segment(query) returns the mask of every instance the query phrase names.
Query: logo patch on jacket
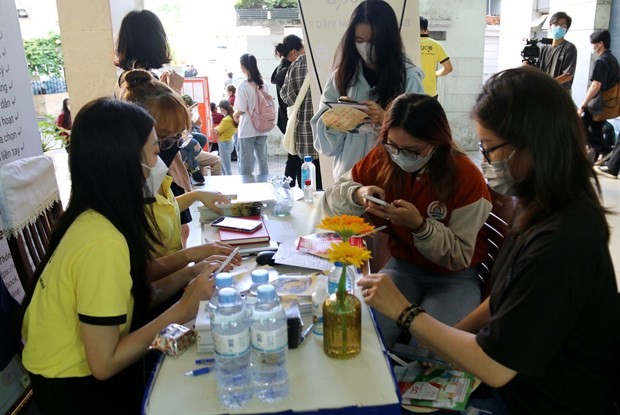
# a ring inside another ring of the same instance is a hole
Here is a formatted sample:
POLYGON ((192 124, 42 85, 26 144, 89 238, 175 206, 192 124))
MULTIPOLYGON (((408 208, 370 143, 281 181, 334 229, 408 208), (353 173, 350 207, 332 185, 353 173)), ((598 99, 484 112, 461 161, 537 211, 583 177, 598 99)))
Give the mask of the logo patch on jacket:
POLYGON ((442 202, 438 201, 432 201, 428 206, 427 211, 428 217, 438 220, 446 219, 447 214, 447 209, 446 205, 442 202))

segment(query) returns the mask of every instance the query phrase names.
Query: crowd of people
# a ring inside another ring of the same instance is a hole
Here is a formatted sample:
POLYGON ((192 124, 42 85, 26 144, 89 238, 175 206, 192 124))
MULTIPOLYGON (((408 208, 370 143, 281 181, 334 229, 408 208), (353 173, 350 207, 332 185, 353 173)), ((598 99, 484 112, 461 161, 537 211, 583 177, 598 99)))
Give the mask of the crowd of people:
MULTIPOLYGON (((430 351, 460 369, 468 371, 488 385, 472 395, 470 408, 493 414, 620 414, 620 392, 616 379, 620 364, 620 301, 609 245, 610 231, 606 216, 611 213, 601 203, 597 172, 617 178, 620 150, 601 145, 604 122, 591 102, 617 84, 620 73, 607 30, 596 30, 589 39, 597 56, 586 97, 577 112, 570 94, 576 63, 576 47, 564 39, 572 20, 565 12, 555 13, 550 20, 553 43, 543 48, 536 68, 525 66, 496 73, 483 85, 471 112, 484 160, 480 169, 453 139, 449 120, 438 98, 436 78, 452 73, 453 65, 444 49, 428 36, 428 20, 420 17, 422 68, 415 66, 405 52, 397 16, 388 2, 369 0, 357 4, 340 41, 332 73, 324 86, 319 108, 313 108, 311 90, 302 88, 309 75, 303 39, 289 34, 274 49, 281 61, 272 74, 273 91, 262 77, 255 56, 245 52, 238 61, 245 79, 235 87, 230 72, 225 99, 211 107, 219 156, 210 152, 208 138, 200 133, 201 121, 193 117, 193 99, 181 96, 182 76, 161 68, 172 60, 164 29, 156 15, 146 10, 129 12, 121 24, 116 50, 118 67, 123 70, 114 89, 114 97, 89 101, 72 120, 68 101, 58 124, 72 138, 69 159, 72 187, 70 201, 55 230, 21 309, 21 335, 25 342, 22 360, 32 379, 34 397, 42 413, 139 413, 148 346, 156 333, 171 323, 184 323, 194 316, 200 302, 213 294, 212 273, 234 249, 220 242, 186 247, 189 206, 199 201, 219 214, 218 202, 229 202, 221 193, 193 189, 203 181, 203 167, 217 174, 233 174, 231 161, 236 153, 239 174, 268 174, 267 135, 269 126, 286 133, 290 108, 295 107, 294 154, 288 154, 286 174, 300 182, 301 157, 309 155, 317 168, 317 189, 322 189, 319 155, 333 157, 335 184, 325 190, 321 204, 323 214, 366 214, 375 226, 384 225, 390 259, 378 273, 367 275, 358 282, 365 302, 372 306, 387 349, 406 338, 407 348, 430 351), (483 226, 493 208, 493 193, 516 197, 517 208, 508 220, 508 233, 493 266, 490 295, 482 299, 478 268, 488 253, 488 239, 483 226), (366 120, 352 131, 339 131, 324 122, 328 102, 352 99, 365 107, 366 120), (280 109, 270 114, 269 93, 277 99, 280 109), (364 198, 369 195, 386 201, 385 205, 364 198)), ((238 254, 227 268, 241 264, 238 254)))

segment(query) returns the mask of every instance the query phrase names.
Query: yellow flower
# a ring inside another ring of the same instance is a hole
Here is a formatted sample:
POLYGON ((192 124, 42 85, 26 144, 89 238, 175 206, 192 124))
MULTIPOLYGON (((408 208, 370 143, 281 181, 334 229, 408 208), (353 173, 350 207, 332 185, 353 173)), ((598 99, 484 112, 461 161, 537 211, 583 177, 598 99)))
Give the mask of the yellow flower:
POLYGON ((348 215, 342 215, 338 216, 324 218, 317 226, 317 228, 329 230, 336 232, 343 240, 347 241, 351 236, 363 234, 373 230, 374 226, 370 225, 361 218, 356 216, 348 215))
POLYGON ((367 249, 355 246, 351 246, 347 240, 340 243, 332 243, 327 252, 328 257, 331 262, 339 262, 345 265, 353 265, 358 268, 362 266, 364 262, 371 258, 371 254, 367 249))

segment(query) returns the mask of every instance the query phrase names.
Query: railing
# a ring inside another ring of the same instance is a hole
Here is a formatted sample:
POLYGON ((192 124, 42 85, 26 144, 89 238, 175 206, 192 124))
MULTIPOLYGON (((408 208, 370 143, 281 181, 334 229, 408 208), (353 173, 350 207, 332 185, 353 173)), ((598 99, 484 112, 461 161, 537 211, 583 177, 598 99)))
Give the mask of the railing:
POLYGON ((241 21, 249 23, 251 22, 264 21, 284 20, 293 21, 299 23, 300 19, 299 10, 298 8, 276 8, 272 9, 236 9, 237 17, 237 22, 241 21))
POLYGON ((31 81, 31 87, 33 95, 38 95, 53 94, 58 93, 67 92, 66 83, 63 78, 58 78, 54 77, 47 80, 39 81, 31 81))

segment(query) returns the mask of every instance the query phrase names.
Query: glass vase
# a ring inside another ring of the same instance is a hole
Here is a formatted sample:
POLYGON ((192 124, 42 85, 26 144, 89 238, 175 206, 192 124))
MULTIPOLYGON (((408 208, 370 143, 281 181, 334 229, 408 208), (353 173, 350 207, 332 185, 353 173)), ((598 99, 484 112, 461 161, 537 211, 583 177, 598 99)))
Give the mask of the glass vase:
POLYGON ((271 206, 273 214, 280 217, 289 215, 294 203, 294 196, 289 184, 293 180, 289 177, 279 176, 275 176, 270 179, 270 181, 273 187, 274 197, 275 200, 271 206))
POLYGON ((348 293, 345 288, 344 295, 339 296, 338 292, 331 295, 323 302, 323 324, 324 336, 323 340, 324 352, 330 357, 338 359, 349 359, 358 355, 361 350, 361 304, 359 300, 355 295, 348 293))

